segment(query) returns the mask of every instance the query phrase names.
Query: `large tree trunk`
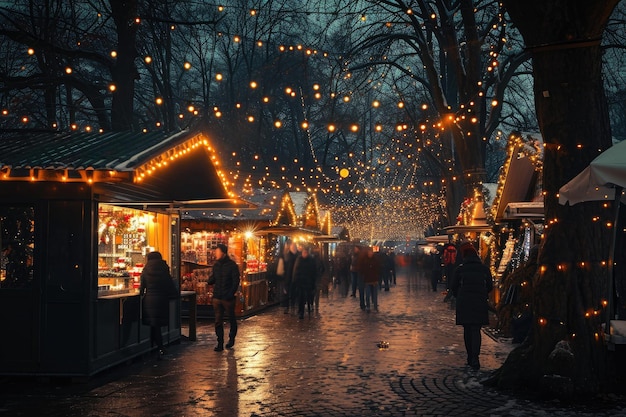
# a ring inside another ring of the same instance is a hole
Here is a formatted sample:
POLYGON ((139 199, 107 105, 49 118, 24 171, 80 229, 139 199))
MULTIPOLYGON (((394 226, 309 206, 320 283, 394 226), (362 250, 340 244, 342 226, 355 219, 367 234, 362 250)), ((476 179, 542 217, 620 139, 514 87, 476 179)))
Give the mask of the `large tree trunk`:
POLYGON ((117 28, 118 44, 117 57, 112 69, 112 81, 116 88, 112 93, 111 124, 114 131, 132 130, 133 118, 133 107, 135 80, 138 75, 134 60, 137 56, 136 45, 136 36, 138 24, 135 19, 138 18, 137 9, 137 0, 110 0, 112 14, 117 28))
POLYGON ((558 205, 558 189, 585 168, 594 157, 611 145, 610 127, 601 74, 602 52, 599 41, 606 22, 618 0, 591 2, 584 0, 505 0, 509 14, 520 30, 533 57, 534 87, 536 110, 545 146, 543 178, 546 227, 538 259, 539 269, 533 280, 533 298, 532 307, 534 318, 531 334, 525 343, 514 351, 490 381, 502 387, 541 387, 557 394, 572 394, 576 392, 596 392, 604 388, 608 373, 606 348, 602 339, 603 306, 608 297, 606 261, 609 253, 611 210, 598 203, 583 203, 573 206, 558 205))

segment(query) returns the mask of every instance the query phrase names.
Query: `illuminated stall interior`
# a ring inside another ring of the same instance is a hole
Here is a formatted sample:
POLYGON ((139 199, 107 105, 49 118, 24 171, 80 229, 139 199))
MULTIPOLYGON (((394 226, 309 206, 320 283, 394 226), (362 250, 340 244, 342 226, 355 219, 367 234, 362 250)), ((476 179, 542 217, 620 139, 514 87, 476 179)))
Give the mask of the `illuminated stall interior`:
POLYGON ((212 316, 212 287, 207 284, 215 260, 213 247, 219 243, 227 244, 229 256, 239 265, 241 273, 241 289, 236 301, 236 314, 240 316, 250 315, 274 303, 271 291, 271 283, 267 274, 271 253, 268 239, 271 237, 258 231, 268 226, 275 214, 281 192, 259 190, 256 194, 245 197, 251 206, 243 209, 186 210, 181 213, 181 268, 182 276, 181 289, 187 291, 195 291, 197 295, 198 316, 212 316))
POLYGON ((157 250, 163 255, 164 259, 171 259, 170 252, 169 215, 100 203, 98 211, 98 295, 108 295, 130 293, 135 293, 139 291, 139 280, 144 264, 147 253, 157 250))

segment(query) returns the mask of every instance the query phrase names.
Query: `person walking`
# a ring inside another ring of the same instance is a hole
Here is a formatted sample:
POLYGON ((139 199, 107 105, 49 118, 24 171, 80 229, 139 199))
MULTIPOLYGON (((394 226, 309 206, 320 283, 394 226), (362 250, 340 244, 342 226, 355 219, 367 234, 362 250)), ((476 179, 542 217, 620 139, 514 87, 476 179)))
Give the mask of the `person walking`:
POLYGON ((217 344, 213 350, 218 351, 224 351, 224 314, 227 313, 230 322, 229 339, 225 347, 229 349, 234 346, 238 328, 237 321, 235 314, 235 298, 239 287, 240 279, 240 274, 238 266, 228 255, 228 249, 225 244, 219 243, 214 248, 216 261, 212 268, 212 271, 208 281, 208 285, 214 285, 212 302, 215 318, 215 331, 217 338, 217 344))
POLYGON ((341 252, 335 256, 335 267, 334 269, 340 290, 340 293, 343 298, 347 298, 349 289, 351 283, 350 264, 350 254, 341 252))
POLYGON ((377 291, 381 272, 380 257, 375 256, 372 248, 368 248, 366 251, 366 255, 362 257, 360 268, 359 267, 365 289, 365 310, 370 313, 370 306, 373 305, 374 310, 378 311, 377 291))
POLYGON ((293 309, 297 301, 297 296, 295 292, 293 281, 293 274, 295 262, 300 253, 299 254, 298 248, 296 243, 292 241, 287 241, 285 246, 284 257, 285 279, 285 284, 287 293, 286 295, 285 308, 284 313, 288 314, 291 307, 293 309))
POLYGON ((313 298, 313 294, 317 272, 316 259, 311 255, 307 246, 303 246, 299 255, 295 262, 293 272, 293 287, 297 296, 298 306, 298 315, 299 319, 304 319, 304 310, 305 304, 308 304, 308 311, 310 316, 313 298))
POLYGON ((456 324, 464 327, 464 339, 467 355, 467 364, 473 369, 477 371, 480 367, 479 357, 481 345, 481 326, 489 323, 488 312, 488 295, 493 288, 493 280, 489 268, 483 264, 477 252, 471 243, 466 243, 461 246, 462 264, 456 268, 450 287, 451 292, 456 299, 456 324))
POLYGON ((177 297, 179 293, 174 283, 170 274, 170 268, 162 258, 161 252, 154 251, 147 254, 146 259, 146 263, 140 276, 140 295, 142 303, 142 324, 150 326, 150 336, 152 346, 157 346, 158 350, 158 359, 161 359, 165 353, 163 346, 163 342, 161 328, 169 324, 169 303, 170 299, 177 297))
POLYGON ((320 296, 326 288, 325 294, 327 294, 328 285, 327 274, 325 263, 322 254, 321 248, 318 246, 314 246, 310 255, 315 259, 316 271, 312 299, 315 309, 316 313, 319 309, 319 304, 320 296))
POLYGON ((384 286, 384 291, 389 291, 390 287, 391 269, 391 264, 390 266, 391 259, 385 251, 382 250, 378 252, 378 258, 380 266, 379 289, 382 290, 384 286))
POLYGON ((436 247, 431 253, 432 264, 431 277, 431 288, 433 292, 437 292, 438 284, 442 277, 441 255, 439 247, 436 247))
POLYGON ((453 278, 454 272, 456 268, 460 263, 461 259, 459 259, 458 252, 456 247, 450 240, 444 247, 442 253, 442 258, 444 269, 445 280, 446 286, 446 295, 443 301, 446 302, 449 300, 452 295, 450 292, 450 284, 453 278))
POLYGON ((356 297, 356 292, 359 285, 358 279, 359 275, 358 270, 358 265, 360 257, 360 248, 356 244, 353 248, 352 253, 350 257, 350 264, 351 286, 351 297, 356 297))

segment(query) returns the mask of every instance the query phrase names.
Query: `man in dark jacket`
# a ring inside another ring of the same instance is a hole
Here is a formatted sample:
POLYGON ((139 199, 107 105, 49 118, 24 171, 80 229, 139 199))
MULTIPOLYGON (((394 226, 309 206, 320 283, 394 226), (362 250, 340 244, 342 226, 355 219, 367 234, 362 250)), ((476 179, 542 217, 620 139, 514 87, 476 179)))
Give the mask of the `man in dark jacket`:
POLYGON ((224 325, 223 321, 225 312, 228 314, 230 324, 229 340, 225 347, 231 349, 234 345, 237 332, 237 320, 235 314, 235 296, 238 290, 240 281, 240 274, 238 266, 227 254, 228 249, 225 244, 220 243, 215 246, 215 257, 217 260, 213 266, 211 274, 208 281, 208 285, 214 285, 212 302, 215 316, 215 330, 217 338, 217 344, 214 349, 216 351, 223 351, 224 347, 224 325))
POLYGON ((450 288, 452 293, 456 299, 456 324, 464 326, 464 339, 467 355, 467 364, 475 370, 480 369, 479 356, 481 345, 481 326, 489 323, 488 312, 488 293, 493 289, 493 281, 489 268, 483 264, 475 249, 469 242, 461 246, 461 253, 463 257, 463 263, 456 268, 450 288))

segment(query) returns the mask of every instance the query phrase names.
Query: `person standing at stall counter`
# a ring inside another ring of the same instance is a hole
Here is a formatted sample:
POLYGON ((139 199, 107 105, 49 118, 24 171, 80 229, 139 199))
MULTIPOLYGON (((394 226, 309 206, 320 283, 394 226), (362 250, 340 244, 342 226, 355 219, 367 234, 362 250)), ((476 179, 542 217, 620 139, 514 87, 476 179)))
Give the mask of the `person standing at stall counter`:
POLYGON ((171 277, 169 267, 162 257, 161 253, 156 250, 147 254, 146 259, 146 263, 142 271, 140 278, 140 295, 142 298, 142 324, 151 326, 151 344, 158 346, 158 358, 161 359, 165 353, 163 347, 161 328, 168 325, 169 321, 169 300, 178 296, 178 291, 171 277))
POLYGON ((464 339, 467 355, 467 365, 476 370, 480 369, 479 357, 481 345, 481 326, 489 323, 488 310, 488 295, 493 288, 493 280, 489 268, 483 264, 476 250, 471 243, 466 243, 461 246, 460 251, 464 261, 455 270, 450 287, 451 292, 456 299, 456 325, 463 325, 464 331, 464 339))
POLYGON ((215 317, 215 331, 217 338, 217 344, 214 349, 216 351, 224 351, 224 314, 227 313, 230 322, 229 339, 225 347, 229 349, 234 346, 237 333, 237 319, 235 315, 235 297, 239 287, 240 279, 240 274, 238 266, 228 255, 228 249, 225 244, 219 243, 214 248, 216 261, 212 268, 212 271, 208 281, 208 285, 214 285, 213 290, 213 299, 212 303, 215 317))

